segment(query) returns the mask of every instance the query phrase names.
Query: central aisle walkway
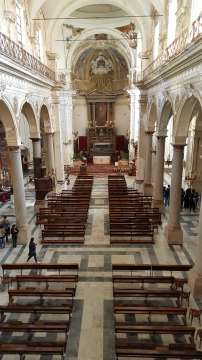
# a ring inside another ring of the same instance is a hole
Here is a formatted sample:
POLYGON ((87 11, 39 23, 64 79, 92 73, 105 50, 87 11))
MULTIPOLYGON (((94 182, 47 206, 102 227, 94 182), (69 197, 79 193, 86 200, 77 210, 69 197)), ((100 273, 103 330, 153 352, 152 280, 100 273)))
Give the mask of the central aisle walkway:
MULTIPOLYGON (((66 360, 114 360, 114 340, 113 317, 112 285, 111 278, 111 267, 113 263, 129 263, 133 264, 150 263, 171 263, 184 264, 192 262, 194 258, 195 242, 193 237, 189 236, 185 233, 185 242, 184 247, 174 246, 169 248, 163 235, 163 229, 159 229, 155 245, 149 245, 115 246, 111 247, 109 237, 108 202, 108 194, 107 177, 94 178, 94 183, 89 213, 85 244, 79 247, 75 246, 45 246, 37 245, 37 251, 39 260, 45 262, 72 263, 78 262, 80 266, 80 276, 76 294, 70 334, 68 342, 66 360)), ((11 263, 16 262, 25 261, 27 257, 27 247, 19 246, 14 250, 7 246, 0 254, 0 261, 11 263)), ((4 304, 8 303, 7 288, 2 288, 0 304, 4 304)), ((38 360, 52 360, 52 358, 38 357, 31 357, 30 355, 29 359, 38 360)), ((132 185, 133 178, 127 177, 128 185, 132 185)), ((18 359, 14 356, 10 356, 9 360, 18 359)), ((37 240, 38 228, 34 233, 37 240)), ((58 359, 58 357, 53 357, 54 360, 58 359)), ((8 357, 4 357, 3 360, 8 359, 8 357)), ((30 219, 34 216, 30 214, 30 219)))

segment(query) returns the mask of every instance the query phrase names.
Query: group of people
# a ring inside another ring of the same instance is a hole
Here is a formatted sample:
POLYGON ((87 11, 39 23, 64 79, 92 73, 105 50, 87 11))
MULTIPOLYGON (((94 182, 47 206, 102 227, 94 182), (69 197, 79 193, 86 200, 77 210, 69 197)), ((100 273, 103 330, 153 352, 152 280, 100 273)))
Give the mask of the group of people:
POLYGON ((4 248, 5 246, 9 241, 10 236, 11 236, 13 247, 14 249, 17 245, 17 239, 19 230, 18 229, 15 223, 11 227, 11 225, 8 219, 7 220, 7 216, 4 216, 2 221, 0 223, 0 244, 1 248, 4 248))
MULTIPOLYGON (((193 211, 194 212, 198 207, 199 209, 200 201, 201 199, 199 194, 196 190, 189 187, 185 191, 182 187, 181 192, 181 208, 187 210, 193 211)), ((166 186, 163 187, 163 194, 164 204, 166 207, 169 206, 170 200, 170 185, 166 186)))
MULTIPOLYGON (((0 223, 0 246, 1 248, 5 248, 5 244, 9 242, 9 238, 11 234, 11 236, 13 247, 14 249, 17 245, 17 239, 19 230, 18 229, 15 223, 11 227, 11 225, 8 219, 7 220, 7 216, 4 216, 2 221, 0 223)), ((34 240, 33 236, 30 240, 29 245, 29 251, 28 255, 27 262, 33 257, 35 261, 36 262, 37 262, 36 249, 36 245, 34 241, 34 240)))

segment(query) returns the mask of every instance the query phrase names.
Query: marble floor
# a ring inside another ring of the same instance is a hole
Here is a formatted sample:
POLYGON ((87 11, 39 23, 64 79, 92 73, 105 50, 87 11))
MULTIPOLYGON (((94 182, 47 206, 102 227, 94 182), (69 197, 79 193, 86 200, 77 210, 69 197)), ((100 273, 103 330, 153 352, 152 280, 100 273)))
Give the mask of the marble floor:
MULTIPOLYGON (((108 204, 107 177, 94 178, 94 183, 89 213, 85 244, 81 246, 41 246, 40 240, 37 245, 37 254, 40 261, 49 262, 55 262, 80 263, 80 277, 77 289, 70 332, 67 347, 66 360, 115 360, 114 348, 113 309, 112 295, 111 266, 116 263, 129 263, 133 264, 150 263, 162 263, 193 264, 195 258, 197 239, 198 214, 182 214, 181 221, 184 233, 184 246, 168 246, 163 233, 164 224, 168 213, 165 212, 163 224, 155 235, 155 245, 111 246, 109 238, 108 204)), ((8 243, 5 249, 0 249, 0 263, 22 262, 26 260, 28 251, 27 246, 18 245, 14 250, 8 243)), ((36 227, 33 208, 34 202, 34 190, 32 185, 26 185, 27 218, 36 240, 40 239, 40 229, 36 227)), ((15 222, 13 205, 9 203, 0 209, 0 216, 6 214, 12 222, 15 222)), ((7 289, 1 285, 0 304, 8 303, 7 289)), ((37 356, 27 356, 26 359, 57 359, 57 357, 37 356)), ((191 306, 199 306, 202 310, 202 303, 191 298, 191 306)), ((0 358, 10 360, 18 359, 18 357, 8 355, 0 358)), ((128 186, 133 186, 134 181, 132 177, 127 177, 128 186)), ((74 177, 71 177, 70 188, 74 181, 74 177)))

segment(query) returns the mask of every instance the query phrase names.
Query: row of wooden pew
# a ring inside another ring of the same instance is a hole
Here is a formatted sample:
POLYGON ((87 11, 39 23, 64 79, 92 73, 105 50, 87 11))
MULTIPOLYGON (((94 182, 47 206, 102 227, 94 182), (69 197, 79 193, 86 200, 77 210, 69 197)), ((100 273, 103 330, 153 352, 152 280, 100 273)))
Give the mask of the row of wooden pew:
POLYGON ((67 344, 72 315, 74 297, 78 280, 78 274, 79 268, 78 264, 36 264, 21 263, 17 264, 2 264, 2 270, 3 274, 2 279, 2 284, 8 284, 8 293, 9 301, 8 305, 0 305, 0 330, 1 334, 0 351, 0 355, 7 354, 18 354, 21 360, 25 359, 26 355, 59 355, 62 360, 65 358, 67 344), (25 334, 27 339, 14 337, 15 332, 25 334), (45 334, 47 338, 37 338, 37 333, 45 334), (9 343, 4 335, 8 333, 12 334, 9 338, 9 343), (24 320, 25 316, 29 316, 29 320, 24 320), (32 333, 32 342, 28 337, 32 333), (60 300, 65 298, 65 304, 60 300), (32 287, 34 283, 37 287, 32 287), (16 319, 13 319, 14 314, 16 319))
POLYGON ((83 244, 85 240, 85 234, 92 188, 93 184, 93 176, 78 176, 71 190, 64 190, 59 194, 51 194, 47 199, 47 207, 40 209, 37 215, 37 224, 39 224, 43 227, 42 232, 42 244, 53 244, 57 243, 68 244, 83 244))
POLYGON ((187 303, 184 307, 184 298, 188 302, 190 293, 185 288, 187 285, 187 278, 180 277, 179 273, 191 270, 191 265, 174 265, 152 264, 128 265, 118 264, 112 266, 113 295, 114 301, 115 346, 116 352, 116 359, 119 360, 128 358, 135 359, 145 358, 146 359, 202 359, 202 351, 197 351, 194 337, 196 328, 187 324, 187 303), (170 341, 171 337, 166 336, 171 334, 173 341, 170 341))
POLYGON ((152 198, 149 196, 143 196, 136 190, 127 188, 125 177, 121 175, 119 176, 109 176, 108 179, 109 203, 110 236, 111 244, 152 243, 154 242, 154 229, 156 229, 161 222, 161 215, 158 208, 152 208, 152 198))

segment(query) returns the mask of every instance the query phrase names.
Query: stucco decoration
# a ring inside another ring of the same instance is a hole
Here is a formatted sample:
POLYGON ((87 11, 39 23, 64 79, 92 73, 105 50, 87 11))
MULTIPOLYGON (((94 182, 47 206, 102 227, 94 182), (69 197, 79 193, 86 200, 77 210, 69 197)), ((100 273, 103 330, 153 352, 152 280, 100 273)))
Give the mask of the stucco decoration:
POLYGON ((119 52, 115 48, 109 47, 105 49, 95 48, 89 47, 82 52, 75 65, 72 70, 73 86, 79 93, 84 95, 92 92, 96 93, 100 93, 105 92, 118 94, 119 93, 123 93, 123 89, 128 86, 128 67, 125 60, 119 52))

